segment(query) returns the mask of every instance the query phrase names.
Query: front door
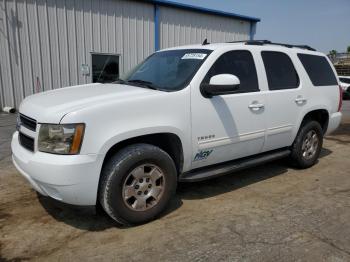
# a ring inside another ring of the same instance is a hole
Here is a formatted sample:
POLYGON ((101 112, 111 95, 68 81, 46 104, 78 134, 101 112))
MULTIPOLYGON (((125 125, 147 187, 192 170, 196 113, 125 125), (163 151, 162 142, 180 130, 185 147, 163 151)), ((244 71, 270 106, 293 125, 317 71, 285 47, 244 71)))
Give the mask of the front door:
POLYGON ((195 85, 191 86, 191 100, 192 128, 193 151, 192 168, 195 168, 227 161, 259 153, 262 151, 265 138, 265 95, 259 90, 258 78, 253 56, 250 51, 244 50, 235 50, 221 54, 213 64, 204 78, 201 82, 195 85), (220 95, 209 98, 205 98, 200 91, 200 84, 203 83, 209 83, 211 77, 220 74, 231 74, 237 76, 240 81, 240 86, 236 93, 227 95, 220 95))

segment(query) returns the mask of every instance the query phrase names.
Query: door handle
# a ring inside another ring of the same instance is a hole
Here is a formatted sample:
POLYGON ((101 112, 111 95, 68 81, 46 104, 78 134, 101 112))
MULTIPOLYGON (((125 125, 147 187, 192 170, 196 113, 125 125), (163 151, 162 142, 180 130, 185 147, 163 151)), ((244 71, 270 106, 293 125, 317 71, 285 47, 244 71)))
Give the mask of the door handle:
POLYGON ((259 110, 263 108, 264 108, 264 104, 258 103, 254 103, 254 102, 248 106, 250 110, 251 109, 255 111, 259 110))
POLYGON ((295 100, 296 103, 300 105, 301 105, 307 102, 307 99, 300 96, 298 96, 295 100))

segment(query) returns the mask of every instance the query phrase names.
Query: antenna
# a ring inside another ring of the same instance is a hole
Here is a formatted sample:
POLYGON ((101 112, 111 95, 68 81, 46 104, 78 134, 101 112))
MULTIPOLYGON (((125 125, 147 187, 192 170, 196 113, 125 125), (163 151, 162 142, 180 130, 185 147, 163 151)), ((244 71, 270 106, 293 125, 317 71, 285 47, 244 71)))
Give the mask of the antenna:
POLYGON ((211 44, 206 40, 208 39, 205 39, 202 44, 202 45, 206 45, 211 44))

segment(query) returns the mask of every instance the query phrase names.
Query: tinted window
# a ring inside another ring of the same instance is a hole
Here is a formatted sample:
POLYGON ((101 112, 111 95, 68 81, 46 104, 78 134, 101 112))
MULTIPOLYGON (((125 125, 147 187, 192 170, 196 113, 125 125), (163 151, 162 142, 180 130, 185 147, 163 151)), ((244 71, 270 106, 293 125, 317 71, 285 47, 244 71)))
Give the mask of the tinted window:
POLYGON ((336 85, 338 84, 336 78, 336 77, 329 63, 325 57, 321 56, 312 55, 306 54, 298 54, 298 56, 305 69, 309 76, 314 86, 321 86, 336 85))
POLYGON ((340 81, 344 83, 350 84, 350 79, 348 78, 340 78, 340 81))
POLYGON ((109 83, 115 81, 119 78, 119 56, 117 55, 95 54, 92 54, 92 80, 95 84, 95 82, 104 83, 109 83))
POLYGON ((222 74, 232 74, 238 77, 240 81, 240 87, 237 91, 237 93, 248 92, 252 92, 259 91, 258 83, 257 74, 254 62, 252 55, 249 51, 231 51, 222 55, 213 65, 207 74, 203 82, 205 83, 209 83, 211 77, 215 75, 222 74))
POLYGON ((266 72, 268 81, 269 89, 272 90, 288 89, 297 88, 299 85, 299 78, 291 60, 288 55, 280 52, 262 51, 262 56, 265 67, 266 72))
POLYGON ((130 84, 146 82, 151 86, 157 89, 167 91, 175 91, 184 88, 191 80, 197 71, 212 51, 204 49, 181 49, 177 50, 173 50, 157 52, 152 55, 145 60, 124 76, 120 78, 130 84))

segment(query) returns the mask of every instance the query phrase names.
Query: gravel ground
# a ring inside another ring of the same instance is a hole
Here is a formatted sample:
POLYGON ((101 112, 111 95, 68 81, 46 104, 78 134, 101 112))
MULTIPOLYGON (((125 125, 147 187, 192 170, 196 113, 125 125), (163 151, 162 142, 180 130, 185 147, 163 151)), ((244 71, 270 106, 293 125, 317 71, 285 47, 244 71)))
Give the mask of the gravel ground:
POLYGON ((345 102, 344 107, 344 117, 341 128, 334 134, 326 138, 321 157, 318 164, 308 170, 296 170, 289 167, 283 160, 220 178, 200 183, 179 185, 177 194, 165 214, 159 220, 140 226, 127 228, 117 226, 103 213, 95 213, 92 209, 68 206, 37 195, 15 169, 10 160, 9 140, 14 129, 15 116, 0 113, 0 261, 111 261, 207 261, 350 261, 350 102, 345 102))

